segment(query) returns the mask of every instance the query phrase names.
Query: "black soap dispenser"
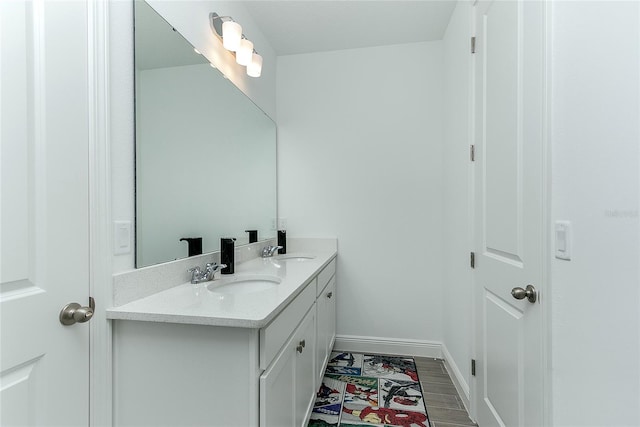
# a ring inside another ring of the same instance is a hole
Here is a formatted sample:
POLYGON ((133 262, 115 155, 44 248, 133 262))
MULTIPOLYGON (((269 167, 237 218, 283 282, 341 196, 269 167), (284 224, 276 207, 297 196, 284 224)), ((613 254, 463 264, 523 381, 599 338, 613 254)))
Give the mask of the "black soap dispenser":
POLYGON ((249 233, 249 243, 254 243, 258 241, 258 230, 245 230, 245 232, 249 233))
POLYGON ((235 238, 221 238, 221 264, 227 265, 221 270, 221 274, 234 274, 235 248, 235 238))
POLYGON ((202 237, 196 237, 194 238, 181 238, 180 241, 186 241, 188 244, 188 257, 189 257, 202 254, 202 237))
POLYGON ((286 254, 286 230, 278 230, 277 235, 277 245, 283 247, 277 251, 280 254, 286 254))

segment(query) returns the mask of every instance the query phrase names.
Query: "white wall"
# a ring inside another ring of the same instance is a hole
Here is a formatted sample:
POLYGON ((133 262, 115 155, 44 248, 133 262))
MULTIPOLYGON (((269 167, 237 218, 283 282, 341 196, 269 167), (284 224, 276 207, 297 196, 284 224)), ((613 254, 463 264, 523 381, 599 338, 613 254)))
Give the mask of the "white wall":
POLYGON ((471 100, 470 95, 471 61, 470 46, 472 9, 470 2, 460 1, 453 13, 443 39, 444 87, 443 201, 442 205, 443 217, 443 342, 464 379, 467 393, 470 382, 470 365, 472 346, 472 299, 471 270, 469 266, 469 253, 472 246, 472 234, 470 217, 471 165, 469 156, 470 144, 470 116, 471 100))
MULTIPOLYGON (((276 55, 242 4, 231 1, 197 0, 170 1, 150 0, 149 4, 155 9, 191 43, 222 71, 270 117, 276 120, 275 95, 276 55), (211 33, 208 17, 210 12, 232 16, 244 27, 244 32, 255 44, 256 48, 265 59, 261 78, 247 77, 244 68, 234 64, 231 56, 222 49, 220 41, 211 33)), ((109 6, 110 58, 110 83, 111 125, 110 129, 112 176, 112 219, 116 221, 129 220, 133 225, 135 212, 134 185, 134 147, 133 64, 133 2, 128 0, 111 1, 109 6)), ((129 254, 113 256, 114 273, 120 272, 134 268, 134 252, 129 254)))
POLYGON ((640 260, 639 192, 640 44, 640 8, 638 2, 583 2, 553 2, 552 56, 552 186, 553 220, 570 220, 573 224, 573 259, 569 261, 552 260, 552 314, 553 424, 557 426, 640 426, 639 276, 640 260))
POLYGON ((442 337, 442 107, 442 47, 440 41, 279 57, 277 86, 278 130, 278 203, 280 216, 288 219, 288 234, 295 236, 337 236, 339 244, 338 287, 338 334, 345 335, 440 341, 442 337))

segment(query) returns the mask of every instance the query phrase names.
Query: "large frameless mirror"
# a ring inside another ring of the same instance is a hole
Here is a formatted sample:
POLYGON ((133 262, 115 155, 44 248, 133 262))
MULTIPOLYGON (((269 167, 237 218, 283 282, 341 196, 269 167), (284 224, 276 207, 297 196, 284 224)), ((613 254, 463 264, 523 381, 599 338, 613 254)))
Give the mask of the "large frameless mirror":
POLYGON ((136 267, 141 267, 187 257, 190 250, 197 251, 199 242, 203 253, 219 250, 220 237, 235 237, 238 244, 249 243, 250 234, 245 230, 256 230, 259 241, 275 237, 276 197, 276 124, 190 45, 180 34, 145 2, 138 0, 135 4, 136 188, 136 267))

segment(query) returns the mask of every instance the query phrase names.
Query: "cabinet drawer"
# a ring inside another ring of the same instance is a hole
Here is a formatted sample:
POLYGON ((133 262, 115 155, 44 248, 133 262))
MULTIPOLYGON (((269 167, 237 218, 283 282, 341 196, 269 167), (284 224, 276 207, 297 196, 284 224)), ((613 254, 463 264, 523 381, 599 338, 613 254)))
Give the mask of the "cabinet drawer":
POLYGON ((299 324, 316 299, 316 279, 314 279, 269 325, 260 330, 260 367, 263 371, 266 369, 299 324))
POLYGON ((336 257, 317 275, 317 292, 316 296, 319 296, 322 291, 328 283, 331 278, 335 275, 336 269, 336 257))

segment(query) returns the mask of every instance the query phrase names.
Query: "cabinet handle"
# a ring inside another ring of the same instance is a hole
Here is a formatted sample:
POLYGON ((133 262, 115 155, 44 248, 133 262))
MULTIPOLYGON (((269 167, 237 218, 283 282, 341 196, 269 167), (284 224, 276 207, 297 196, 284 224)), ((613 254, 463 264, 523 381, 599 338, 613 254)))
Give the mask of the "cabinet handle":
POLYGON ((300 344, 296 347, 296 351, 300 353, 304 352, 303 351, 303 349, 304 347, 300 344))
POLYGON ((333 292, 329 292, 326 296, 328 297, 326 298, 330 298, 328 299, 332 298, 333 292))

